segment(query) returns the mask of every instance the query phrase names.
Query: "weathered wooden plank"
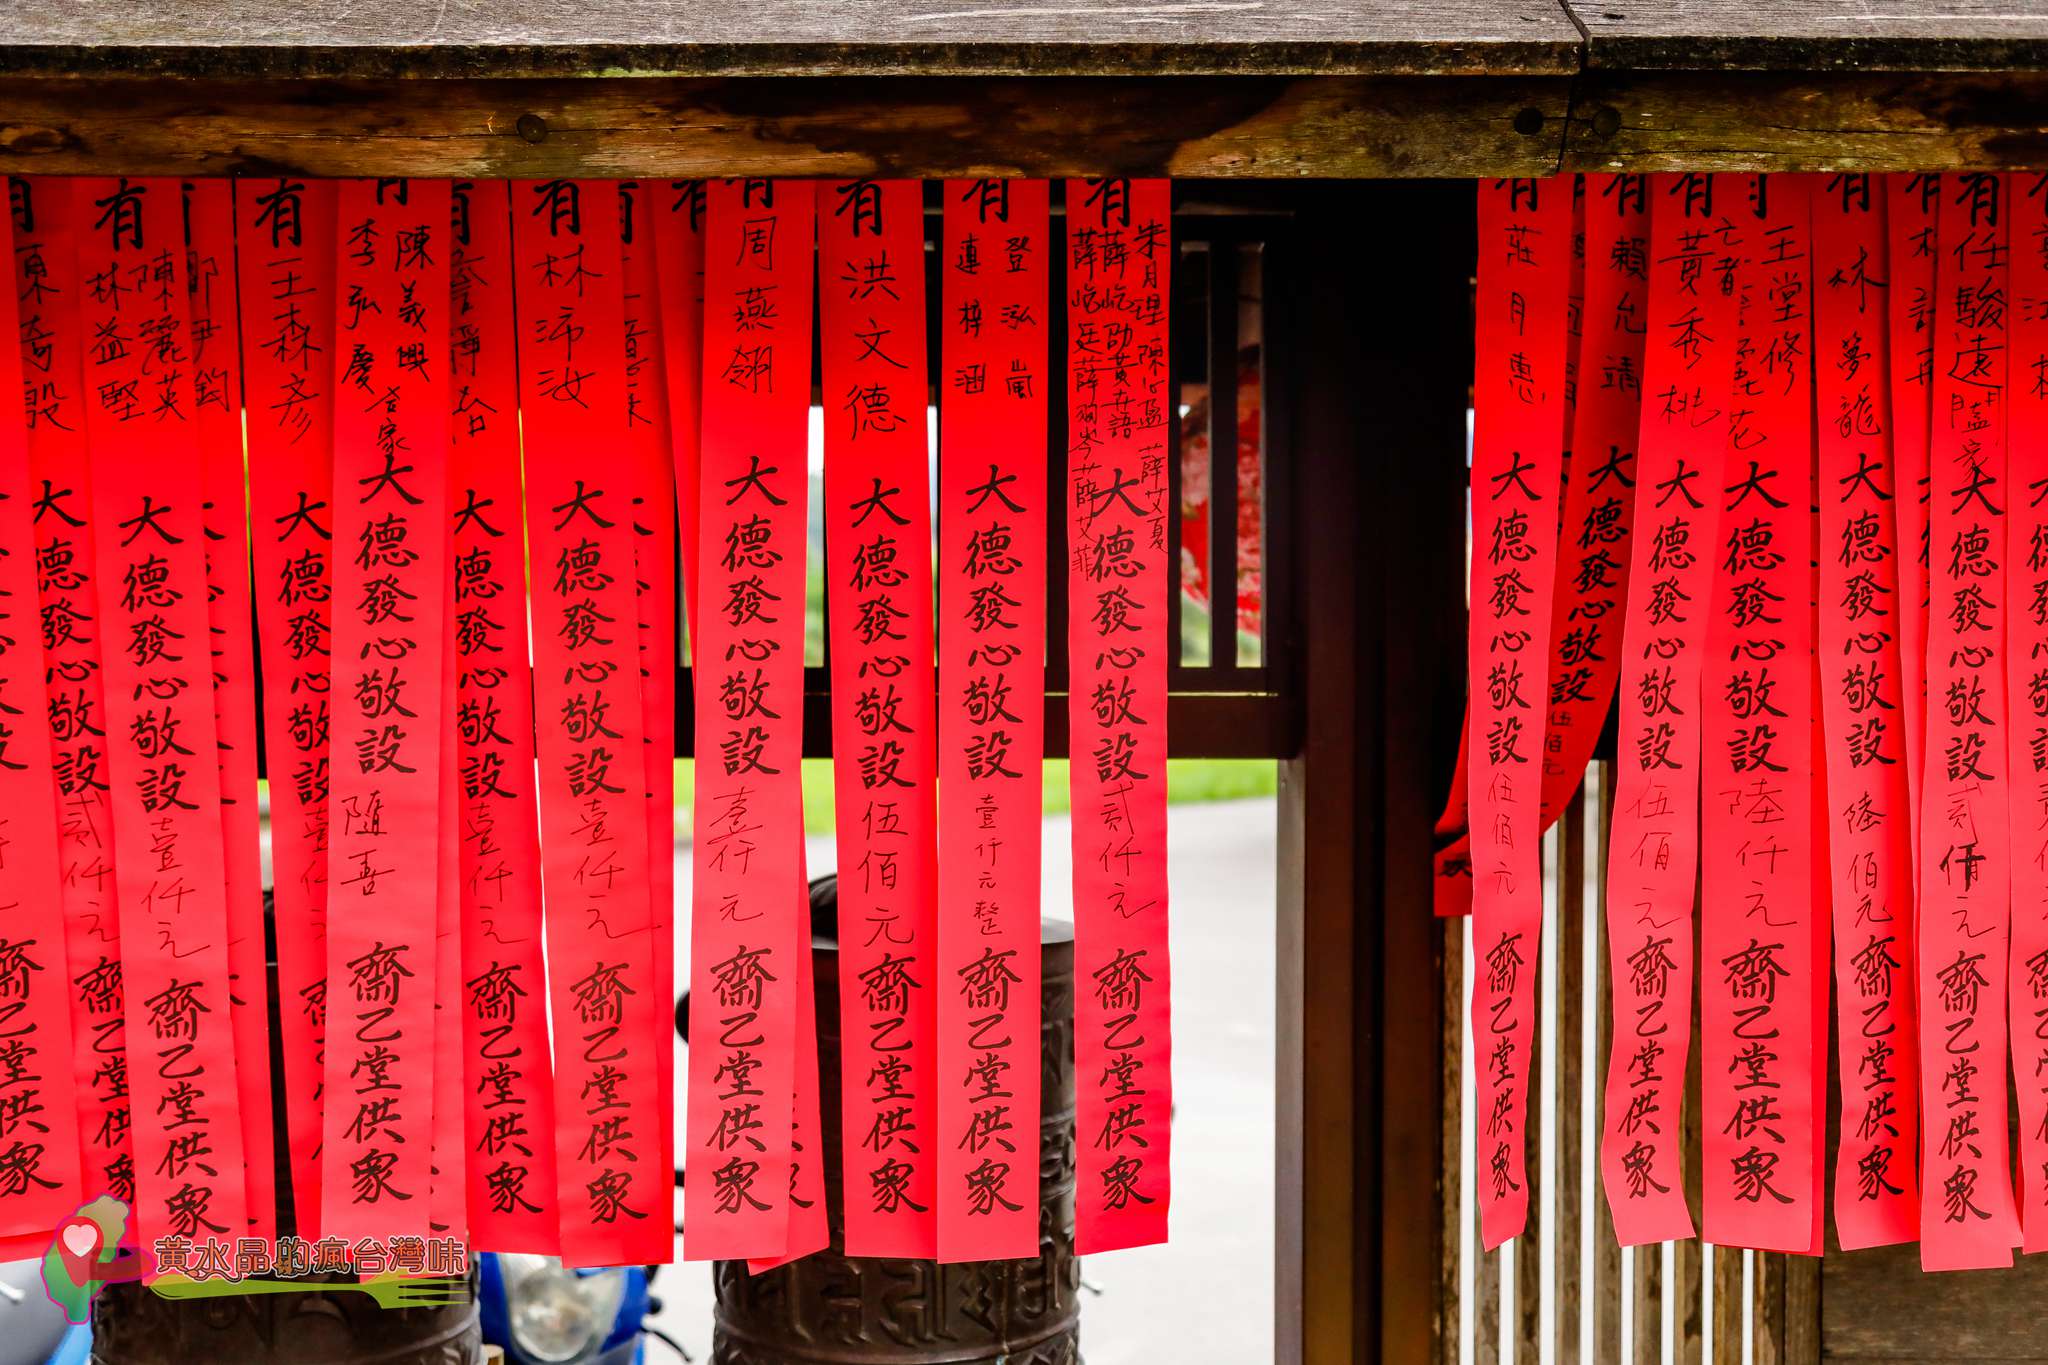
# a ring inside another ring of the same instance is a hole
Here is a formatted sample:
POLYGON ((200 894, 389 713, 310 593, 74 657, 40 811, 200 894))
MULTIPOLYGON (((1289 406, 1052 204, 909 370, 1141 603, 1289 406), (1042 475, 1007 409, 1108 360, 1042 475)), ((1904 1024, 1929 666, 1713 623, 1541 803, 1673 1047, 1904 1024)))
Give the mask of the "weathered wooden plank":
POLYGON ((1537 175, 1556 169, 1570 82, 1565 77, 1072 78, 945 79, 712 80, 675 78, 473 81, 201 81, 0 79, 0 170, 14 173, 480 176, 905 176, 1145 174, 1184 177, 1357 177, 1537 175))
MULTIPOLYGON (((1595 1093, 1595 1125, 1587 1140, 1598 1146, 1604 1102, 1604 1076, 1612 1046, 1611 969, 1606 932, 1606 868, 1613 812, 1613 763, 1604 759, 1597 764, 1599 805, 1594 867, 1602 871, 1596 877, 1596 908, 1589 931, 1597 935, 1595 1076, 1587 1078, 1595 1093)), ((1593 1302, 1592 1365, 1619 1365, 1624 1355, 1621 1322, 1622 1296, 1630 1290, 1622 1279, 1622 1258, 1603 1184, 1596 1174, 1594 1185, 1594 1226, 1595 1248, 1592 1283, 1589 1289, 1593 1302)))
MULTIPOLYGON (((1542 1141, 1541 1102, 1546 1064, 1542 1042, 1545 990, 1542 971, 1538 971, 1533 984, 1534 1016, 1537 1022, 1537 1045, 1531 1049, 1525 1090, 1526 1106, 1522 1131, 1527 1153, 1525 1180, 1528 1203, 1524 1229, 1515 1241, 1515 1312, 1512 1324, 1505 1329, 1513 1332, 1513 1365, 1543 1365, 1545 1354, 1541 1331, 1542 1262, 1547 1242, 1543 1192, 1551 1177, 1551 1153, 1542 1141)), ((1539 855, 1546 864, 1544 880, 1554 886, 1556 840, 1545 838, 1539 855)))
POLYGON ((1991 74, 1898 74, 1858 71, 1817 76, 1744 72, 1589 72, 1578 82, 1566 144, 1566 169, 1648 171, 1769 171, 1995 169, 2048 166, 2048 73, 2032 71, 1991 74))
POLYGON ((1421 0, 1398 6, 1361 6, 1342 0, 1117 0, 1080 6, 1028 0, 605 0, 567 5, 534 0, 357 0, 347 5, 305 5, 292 0, 246 0, 210 5, 147 0, 129 4, 44 4, 12 7, 0 67, 27 74, 136 73, 188 76, 505 76, 665 73, 726 75, 1247 73, 1500 71, 1565 73, 1577 69, 1580 33, 1551 0, 1421 0))
POLYGON ((1754 1254, 1753 1289, 1753 1365, 1790 1365, 1787 1354, 1786 1306, 1787 1257, 1782 1253, 1759 1252, 1754 1254))
POLYGON ((1639 1245, 1633 1249, 1634 1339, 1634 1360, 1637 1365, 1663 1365, 1662 1330, 1665 1311, 1664 1278, 1662 1268, 1662 1244, 1639 1245))
POLYGON ((1589 784, 1569 798, 1559 824, 1559 897, 1557 919, 1557 1009, 1558 1031, 1556 1079, 1557 1137, 1550 1178, 1555 1183, 1557 1216, 1551 1234, 1557 1299, 1552 1354, 1545 1358, 1562 1365, 1580 1365, 1580 1327, 1586 1288, 1581 1279, 1581 1212, 1585 1195, 1580 1163, 1588 1138, 1581 1119, 1585 1080, 1582 1057, 1587 989, 1583 969, 1588 891, 1598 872, 1588 864, 1588 810, 1596 796, 1589 784))
POLYGON ((1474 1360, 1477 1365, 1496 1365, 1500 1358, 1503 1324, 1502 1301, 1501 1250, 1478 1251, 1479 1223, 1476 1217, 1470 1223, 1467 1235, 1472 1238, 1478 1261, 1475 1277, 1474 1326, 1474 1360))
POLYGON ((1443 1097, 1441 1127, 1440 1239, 1438 1359, 1441 1365, 1458 1365, 1460 1360, 1462 1252, 1471 1233, 1461 1225, 1461 1193, 1464 1171, 1461 1122, 1463 1107, 1462 1070, 1464 1051, 1464 968, 1461 920, 1444 920, 1440 930, 1440 978, 1442 982, 1441 1031, 1443 1042, 1440 1064, 1439 1091, 1443 1097))
POLYGON ((1784 1365, 1819 1365, 1821 1357, 1821 1332, 1822 1261, 1817 1256, 1788 1257, 1785 1270, 1784 1309, 1784 1365))
MULTIPOLYGON (((1704 1272, 1702 1243, 1696 1239, 1682 1239, 1675 1244, 1674 1271, 1670 1310, 1674 1317, 1674 1365, 1701 1365, 1704 1348, 1704 1272)), ((1692 991, 1691 1028, 1694 1044, 1688 1050, 1681 1114, 1683 1166, 1687 1200, 1696 1230, 1700 1227, 1703 1204, 1703 1172, 1699 1155, 1703 1149, 1703 1071, 1701 1039, 1701 992, 1692 991)), ((1693 921, 1695 936, 1702 921, 1696 893, 1693 921)), ((1695 941, 1695 962, 1699 958, 1695 941)))
POLYGON ((2048 66, 2048 10, 2035 0, 1825 0, 1632 0, 1609 3, 1563 0, 1586 34, 1589 67, 1796 70, 1995 70, 2048 66))
POLYGON ((1917 1246, 1908 1245, 1828 1255, 1823 1268, 1820 1302, 1821 1354, 1831 1361, 1844 1357, 1906 1361, 1963 1358, 2008 1361, 2048 1361, 2048 1328, 2043 1325, 2044 1305, 2048 1305, 2048 1257, 2019 1257, 2013 1269, 1932 1275, 1919 1272, 1917 1246))
POLYGON ((1743 1252, 1737 1249, 1716 1246, 1712 1251, 1713 1310, 1714 1341, 1712 1365, 1743 1365, 1743 1332, 1749 1309, 1743 1286, 1743 1252))

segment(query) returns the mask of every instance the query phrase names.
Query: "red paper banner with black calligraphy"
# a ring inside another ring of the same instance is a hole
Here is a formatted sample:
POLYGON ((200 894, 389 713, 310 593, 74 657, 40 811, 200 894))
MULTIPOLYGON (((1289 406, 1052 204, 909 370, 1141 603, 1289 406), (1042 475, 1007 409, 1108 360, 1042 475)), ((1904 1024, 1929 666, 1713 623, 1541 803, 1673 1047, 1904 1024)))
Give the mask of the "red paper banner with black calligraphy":
POLYGON ((1927 652, 1927 763, 1922 804, 1917 977, 1923 1093, 1940 1101, 1922 1105, 1921 1263, 1929 1270, 2007 1266, 2020 1235, 2009 1161, 2006 980, 2013 880, 2009 768, 2005 741, 2008 604, 2020 574, 2010 574, 2006 516, 2015 486, 2007 477, 2008 183, 1994 173, 1944 176, 1939 201, 1930 470, 1930 604, 1927 652))
POLYGON ((130 1086, 125 1040, 120 924, 115 896, 109 761, 101 666, 102 623, 96 594, 95 515, 90 491, 81 306, 84 291, 76 254, 84 209, 78 181, 16 178, 9 180, 28 456, 33 491, 34 563, 45 660, 47 709, 58 810, 60 879, 81 1173, 85 1188, 135 1202, 130 1086))
POLYGON ((334 759, 331 773, 328 937, 329 1019, 337 1034, 326 1052, 322 1232, 347 1239, 428 1234, 445 1205, 435 1199, 437 989, 439 985, 443 734, 454 707, 444 688, 449 572, 447 500, 449 193, 446 181, 352 179, 338 186, 335 295, 332 612, 334 759))
POLYGON ((129 1093, 150 1119, 135 1127, 137 1235, 152 1266, 159 1238, 232 1238, 246 1231, 248 1207, 231 1021, 228 902, 210 650, 201 463, 190 364, 192 352, 181 187, 176 180, 88 179, 77 185, 87 435, 92 469, 98 614, 105 685, 105 721, 124 992, 135 1008, 127 1035, 129 1093))
POLYGON ((1045 181, 985 179, 945 182, 941 245, 938 713, 940 792, 939 841, 937 1255, 942 1262, 1014 1259, 1038 1253, 1041 963, 1040 906, 1047 596, 1049 185, 1045 181), (1016 1149, 997 1158, 970 1153, 969 1132, 990 1132, 1003 1112, 1027 1116, 1006 1134, 1016 1149))
MULTIPOLYGON (((1583 216, 1583 293, 1573 295, 1572 314, 1578 318, 1555 594, 1549 641, 1550 669, 1539 829, 1548 831, 1578 789, 1614 697, 1622 656, 1621 637, 1635 508, 1634 482, 1646 329, 1649 238, 1648 177, 1598 174, 1580 177, 1585 190, 1574 210, 1583 216)), ((1462 834, 1435 860, 1436 913, 1460 915, 1471 908, 1470 837, 1462 834)), ((1470 734, 1461 738, 1459 775, 1464 780, 1470 734)))
POLYGON ((1704 675, 1701 852, 1701 1037, 1703 1076, 1703 1237, 1720 1245, 1818 1254, 1823 1213, 1827 914, 1814 898, 1815 832, 1810 791, 1799 779, 1816 773, 1813 590, 1812 274, 1811 186, 1805 177, 1716 176, 1714 186, 1736 303, 1734 369, 1728 397, 1727 457, 1719 487, 1720 534, 1702 547, 1714 557, 1714 578, 1699 608, 1708 619, 1704 675))
POLYGON ((212 178, 183 184, 195 421, 202 466, 209 614, 228 907, 231 1007, 251 1236, 273 1236, 276 1200, 259 815, 256 801, 258 734, 249 533, 244 488, 243 380, 236 281, 234 208, 230 181, 212 178))
MULTIPOLYGON (((0 1248, 13 1238, 30 1239, 22 1254, 38 1255, 55 1229, 88 1197, 81 1174, 79 1085, 87 1073, 74 1071, 73 1034, 57 821, 57 792, 44 687, 45 656, 38 618, 33 486, 24 409, 0 414, 0 716, 0 832, 8 849, 0 869, 0 1048, 0 1166, 7 1172, 5 1200, 0 1200, 0 1248)), ((0 347, 0 393, 23 393, 21 351, 13 345, 0 347)), ((0 297, 0 338, 19 335, 20 318, 14 289, 0 297)))
MULTIPOLYGON (((1078 1115, 1077 1244, 1083 1255, 1166 1240, 1170 1195, 1172 1084, 1166 821, 1168 561, 1168 309, 1172 248, 1169 185, 1161 180, 1067 181, 1066 252, 1068 411, 1067 481, 1072 843, 1076 926, 1078 1115)), ((992 1162, 1008 1156, 986 1142, 980 1153, 992 1162)))
POLYGON ((621 461, 626 413, 623 283, 616 185, 612 182, 515 181, 512 191, 528 531, 533 569, 533 638, 543 880, 547 905, 548 984, 554 1022, 556 1131, 564 1260, 575 1267, 669 1260, 672 1175, 661 1167, 656 1028, 667 1027, 665 1002, 656 1001, 640 676, 636 629, 633 470, 621 461))
POLYGON ((1818 418, 1819 573, 1818 626, 1835 975, 1838 1083, 1841 1103, 1834 1192, 1835 1221, 1841 1246, 1852 1249, 1912 1241, 1918 1228, 1918 1067, 1910 965, 1914 940, 1910 804, 1905 737, 1907 708, 1901 647, 1901 546, 1896 509, 1913 491, 1900 480, 1892 446, 1889 331, 1890 293, 1883 180, 1865 175, 1841 175, 1829 179, 1813 196, 1815 395, 1818 418))
POLYGON ((695 631, 698 541, 701 528, 698 507, 700 416, 703 379, 704 237, 705 181, 683 180, 658 183, 650 208, 656 248, 663 363, 667 377, 666 395, 677 506, 679 552, 683 571, 686 629, 695 631))
POLYGON ((1939 174, 1898 174, 1884 176, 1886 204, 1887 326, 1892 444, 1900 491, 1895 506, 1901 582, 1899 631, 1907 765, 1910 796, 1909 824, 1914 833, 1913 857, 1917 868, 1925 763, 1925 688, 1929 593, 1929 464, 1938 221, 1936 212, 1943 179, 1939 174))
POLYGON ((1636 475, 1637 502, 1618 694, 1618 760, 1607 878, 1607 926, 1612 962, 1613 1043, 1606 1070, 1600 1157, 1602 1179, 1620 1243, 1630 1246, 1692 1236, 1695 1228, 1686 1201, 1680 1114, 1690 1045, 1694 973, 1693 912, 1699 849, 1702 693, 1708 597, 1718 541, 1721 478, 1728 427, 1726 402, 1734 356, 1734 303, 1717 270, 1727 233, 1709 176, 1653 176, 1644 393, 1636 475))
POLYGON ((326 998, 326 936, 332 598, 332 485, 335 184, 278 179, 236 181, 237 252, 256 627, 264 684, 264 732, 271 801, 273 887, 285 1121, 298 1233, 313 1238, 319 1231, 326 998))
POLYGON ((847 1040, 841 1084, 846 1248, 848 1255, 928 1259, 936 1255, 935 1178, 943 1137, 936 1129, 935 1006, 937 755, 924 291, 922 186, 915 181, 860 181, 825 183, 818 218, 820 342, 825 419, 824 501, 835 791, 839 848, 840 1038, 847 1040))
POLYGON ((687 1258, 780 1258, 792 1248, 792 1116, 799 1069, 796 956, 809 942, 795 891, 802 878, 800 778, 808 413, 816 191, 809 183, 736 180, 707 185, 701 445, 698 617, 693 623, 696 788, 691 963, 692 1039, 687 1108, 685 1245, 687 1258))
POLYGON ((2048 177, 2029 173, 2007 178, 2010 255, 2010 402, 2008 502, 2009 630, 2007 674, 2012 720, 2007 736, 2007 756, 2014 782, 2010 823, 2014 839, 2010 972, 2010 1038, 2019 1123, 2018 1193, 2024 1252, 2048 1251, 2048 177))
POLYGON ((450 497, 461 909, 468 1222, 478 1245, 495 1250, 553 1254, 560 1246, 555 1107, 549 1045, 535 764, 533 684, 527 623, 509 189, 503 180, 453 183, 450 259, 450 497))
MULTIPOLYGON (((675 686, 677 663, 677 515, 674 455, 665 361, 666 327, 658 277, 659 239, 654 229, 658 184, 625 181, 618 184, 623 291, 621 325, 624 358, 625 450, 633 477, 637 637, 639 646, 655 1000, 674 1000, 675 686)), ((655 1040, 660 1160, 663 1169, 674 1170, 673 1095, 673 1029, 663 1028, 655 1040)))
POLYGON ((1473 1026, 1477 1083, 1479 1201, 1483 1244, 1489 1249, 1520 1233, 1526 1220, 1528 1082, 1536 1034, 1535 1000, 1542 911, 1538 840, 1544 714, 1548 671, 1541 644, 1549 639, 1555 581, 1563 454, 1571 204, 1569 182, 1514 179, 1480 184, 1474 398, 1472 605, 1468 646, 1468 751, 1473 835, 1473 1026))
POLYGON ((1649 179, 1639 175, 1590 175, 1585 178, 1585 286, 1556 574, 1555 600, 1549 635, 1548 719, 1543 744, 1542 829, 1554 824, 1579 786, 1614 697, 1623 655, 1622 634, 1635 515, 1637 447, 1643 398, 1642 375, 1647 329, 1650 242, 1649 179))

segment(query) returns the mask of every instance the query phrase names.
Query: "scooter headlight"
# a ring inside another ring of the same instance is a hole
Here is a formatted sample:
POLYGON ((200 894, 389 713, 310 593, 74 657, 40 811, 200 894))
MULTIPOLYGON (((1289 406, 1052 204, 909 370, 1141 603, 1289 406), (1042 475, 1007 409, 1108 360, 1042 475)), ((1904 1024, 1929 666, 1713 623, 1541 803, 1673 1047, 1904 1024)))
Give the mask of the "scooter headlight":
POLYGON ((567 1365, 594 1351, 604 1340, 619 1313, 625 1291, 625 1272, 617 1268, 581 1273, 567 1269, 553 1256, 508 1253, 500 1256, 510 1336, 517 1350, 533 1360, 551 1365, 567 1365))

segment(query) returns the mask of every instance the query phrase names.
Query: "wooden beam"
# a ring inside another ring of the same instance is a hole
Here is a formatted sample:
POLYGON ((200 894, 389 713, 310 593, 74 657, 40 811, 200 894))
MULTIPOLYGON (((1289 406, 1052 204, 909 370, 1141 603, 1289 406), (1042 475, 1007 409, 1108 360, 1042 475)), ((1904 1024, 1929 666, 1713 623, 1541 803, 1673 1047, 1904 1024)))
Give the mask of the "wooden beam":
POLYGON ((2048 72, 1934 73, 1594 72, 1582 76, 1575 88, 1563 162, 1565 170, 1690 171, 1888 171, 2048 167, 2048 72))
POLYGON ((48 4, 12 7, 0 71, 31 75, 153 74, 180 78, 342 76, 508 77, 607 74, 776 75, 1213 74, 1568 73, 1578 68, 1579 32, 1555 0, 1416 0, 1400 5, 1361 6, 1346 0, 1121 0, 1075 5, 988 0, 589 0, 567 5, 541 0, 354 0, 344 5, 308 5, 295 0, 130 0, 121 4, 48 4))
POLYGON ((1860 0, 1852 5, 1832 0, 1626 0, 1562 0, 1585 36, 1586 65, 1590 68, 1789 71, 1958 70, 1993 71, 2048 66, 2048 9, 2007 0, 1860 0))
POLYGON ((0 171, 50 174, 550 177, 559 175, 656 177, 773 176, 1166 175, 1185 178, 1535 175, 1554 171, 1562 144, 1570 78, 1555 77, 927 78, 284 81, 0 79, 0 171))

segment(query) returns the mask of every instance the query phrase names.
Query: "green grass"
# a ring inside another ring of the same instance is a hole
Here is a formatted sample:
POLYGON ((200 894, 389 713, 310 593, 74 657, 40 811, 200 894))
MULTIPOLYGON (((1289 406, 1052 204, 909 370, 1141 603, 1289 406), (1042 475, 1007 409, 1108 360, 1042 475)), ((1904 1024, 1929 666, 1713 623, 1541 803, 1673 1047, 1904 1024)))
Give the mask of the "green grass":
MULTIPOLYGON (((1176 759, 1168 762, 1168 800, 1172 804, 1244 799, 1273 795, 1277 789, 1277 767, 1271 760, 1176 759)), ((836 829, 831 759, 808 759, 801 764, 806 833, 815 835, 830 834, 836 829)), ((1050 759, 1046 761, 1044 809, 1047 814, 1062 814, 1070 810, 1068 760, 1050 759)), ((687 760, 675 764, 675 790, 680 819, 687 823, 694 791, 694 769, 687 760)))

